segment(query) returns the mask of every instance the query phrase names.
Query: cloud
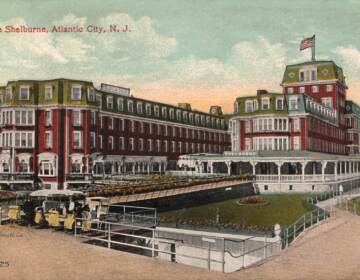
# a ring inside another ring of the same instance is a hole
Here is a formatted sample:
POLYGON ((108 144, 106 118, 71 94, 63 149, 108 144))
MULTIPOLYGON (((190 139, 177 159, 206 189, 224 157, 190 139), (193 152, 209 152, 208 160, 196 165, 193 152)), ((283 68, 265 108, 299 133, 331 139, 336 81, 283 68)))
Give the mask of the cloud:
POLYGON ((360 70, 360 52, 356 47, 349 45, 351 46, 345 47, 341 46, 336 48, 333 52, 334 53, 339 56, 341 60, 345 63, 346 67, 349 71, 360 70))

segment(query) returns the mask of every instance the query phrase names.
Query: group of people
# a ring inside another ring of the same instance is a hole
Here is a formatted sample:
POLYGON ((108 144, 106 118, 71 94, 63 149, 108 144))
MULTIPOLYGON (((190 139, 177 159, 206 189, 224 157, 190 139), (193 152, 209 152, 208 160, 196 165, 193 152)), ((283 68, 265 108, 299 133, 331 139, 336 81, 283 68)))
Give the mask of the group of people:
POLYGON ((34 225, 34 220, 36 213, 36 208, 41 211, 43 217, 43 221, 45 221, 45 213, 47 213, 49 209, 56 208, 63 216, 74 213, 76 217, 86 218, 91 217, 90 213, 90 209, 89 205, 81 203, 72 199, 68 201, 64 202, 60 201, 50 201, 44 200, 41 202, 40 200, 32 199, 28 198, 24 202, 22 209, 25 215, 24 220, 27 225, 34 225))

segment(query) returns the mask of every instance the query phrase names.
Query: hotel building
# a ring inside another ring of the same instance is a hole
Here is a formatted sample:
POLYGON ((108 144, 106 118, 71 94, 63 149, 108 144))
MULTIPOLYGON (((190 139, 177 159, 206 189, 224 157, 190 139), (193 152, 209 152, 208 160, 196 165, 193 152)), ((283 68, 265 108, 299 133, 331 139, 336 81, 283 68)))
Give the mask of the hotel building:
POLYGON ((39 184, 47 188, 65 188, 69 186, 88 184, 104 177, 128 174, 137 174, 162 173, 166 170, 175 168, 178 156, 182 154, 205 153, 221 153, 230 148, 230 140, 227 123, 219 106, 212 106, 209 113, 192 110, 190 104, 183 103, 176 106, 138 98, 131 95, 129 89, 105 84, 96 89, 92 82, 66 79, 36 81, 30 80, 9 81, 6 86, 0 87, 0 187, 29 187, 39 184))
POLYGON ((265 90, 258 90, 256 96, 238 97, 234 104, 234 112, 229 122, 229 132, 231 136, 231 152, 225 152, 221 155, 182 155, 178 163, 183 169, 190 170, 200 173, 219 173, 238 174, 245 173, 254 175, 255 185, 261 192, 306 191, 321 191, 336 188, 341 184, 348 186, 353 181, 360 177, 359 135, 360 131, 359 123, 360 113, 359 107, 353 102, 346 100, 346 93, 347 87, 342 69, 332 61, 312 61, 298 64, 290 65, 286 67, 281 85, 283 89, 281 93, 271 93, 265 90))

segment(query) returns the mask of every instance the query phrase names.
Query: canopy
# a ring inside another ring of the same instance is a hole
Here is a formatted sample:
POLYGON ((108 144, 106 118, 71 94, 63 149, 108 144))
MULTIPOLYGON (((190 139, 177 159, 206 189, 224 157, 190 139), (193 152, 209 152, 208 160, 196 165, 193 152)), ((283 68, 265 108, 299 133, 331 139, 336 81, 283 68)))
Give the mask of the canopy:
POLYGON ((35 191, 31 193, 30 192, 30 196, 37 197, 43 197, 62 196, 78 196, 82 195, 85 196, 83 192, 79 191, 74 191, 66 189, 67 190, 56 190, 46 189, 43 189, 35 191))

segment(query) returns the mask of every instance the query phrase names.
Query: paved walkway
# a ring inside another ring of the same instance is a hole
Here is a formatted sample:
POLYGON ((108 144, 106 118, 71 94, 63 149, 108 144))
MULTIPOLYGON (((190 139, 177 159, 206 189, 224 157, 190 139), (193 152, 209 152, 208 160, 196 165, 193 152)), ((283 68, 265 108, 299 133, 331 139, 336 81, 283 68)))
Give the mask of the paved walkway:
POLYGON ((99 280, 140 279, 235 279, 253 280, 268 279, 328 279, 360 279, 360 217, 343 211, 336 211, 335 217, 328 220, 304 234, 290 247, 263 264, 236 273, 224 274, 217 272, 209 272, 205 270, 179 264, 174 264, 133 254, 126 253, 86 244, 76 241, 72 236, 48 230, 41 230, 15 226, 0 226, 0 280, 60 280, 64 279, 79 280, 95 279, 99 280))

